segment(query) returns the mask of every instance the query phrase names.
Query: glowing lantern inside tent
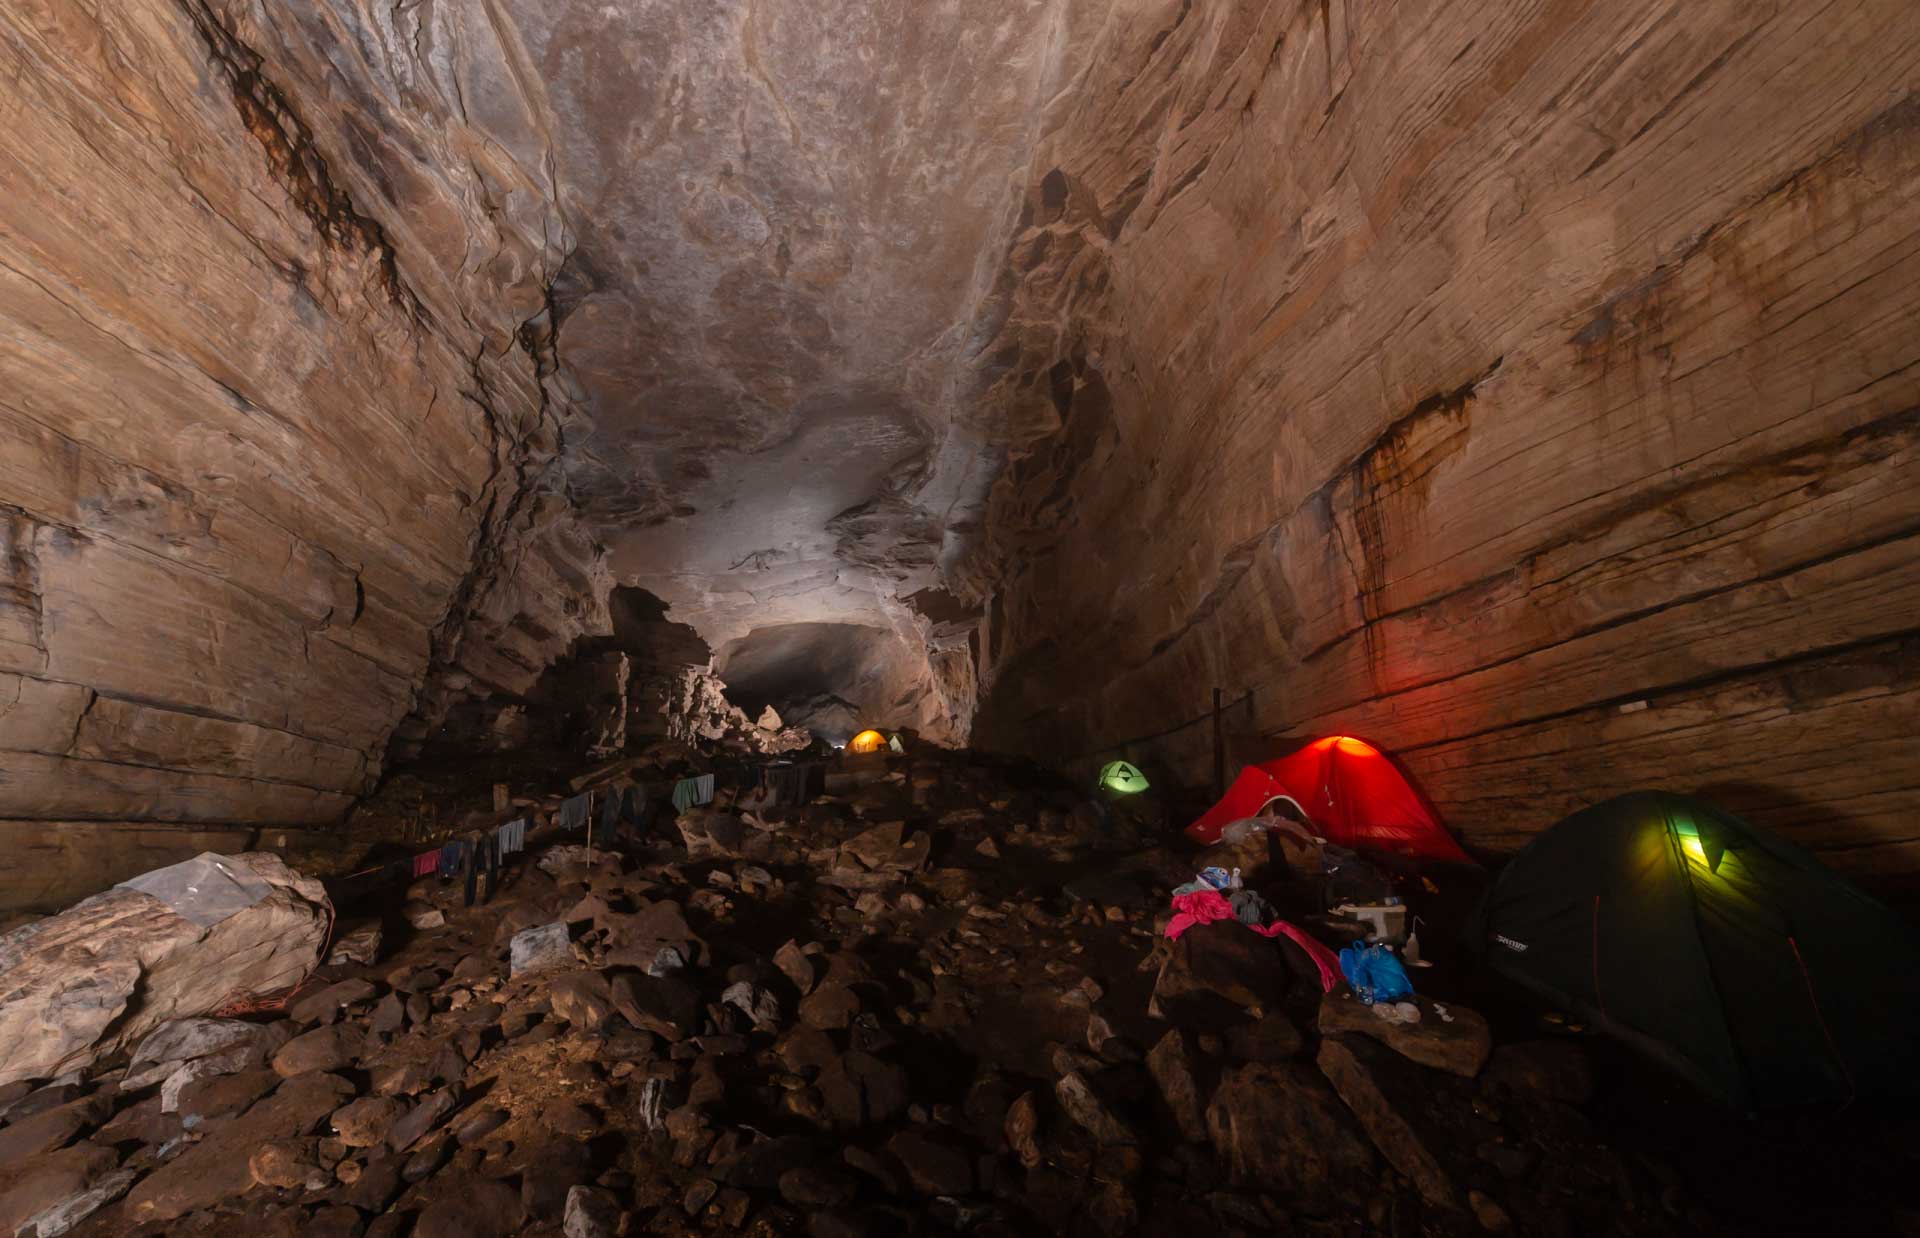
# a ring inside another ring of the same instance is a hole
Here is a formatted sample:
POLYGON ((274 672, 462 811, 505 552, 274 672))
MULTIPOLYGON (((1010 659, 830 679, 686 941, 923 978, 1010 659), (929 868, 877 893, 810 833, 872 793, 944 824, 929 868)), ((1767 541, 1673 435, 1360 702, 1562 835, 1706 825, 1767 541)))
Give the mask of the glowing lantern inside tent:
POLYGON ((887 745, 886 737, 877 730, 867 729, 854 736, 847 745, 847 751, 854 753, 870 753, 878 751, 887 745))
POLYGON ((1106 790, 1123 794, 1130 794, 1146 790, 1149 784, 1143 773, 1136 767, 1126 761, 1113 761, 1102 767, 1099 776, 1099 785, 1106 790))

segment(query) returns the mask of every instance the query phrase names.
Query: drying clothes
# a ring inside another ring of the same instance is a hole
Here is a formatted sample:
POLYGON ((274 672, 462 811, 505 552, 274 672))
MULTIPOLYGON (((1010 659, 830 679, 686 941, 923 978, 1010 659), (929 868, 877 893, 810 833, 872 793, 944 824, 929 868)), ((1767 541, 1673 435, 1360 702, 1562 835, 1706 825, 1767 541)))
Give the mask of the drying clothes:
POLYGON ((1189 928, 1196 925, 1234 919, 1234 913, 1226 898, 1216 891, 1208 890, 1174 897, 1173 902, 1176 914, 1166 927, 1165 934, 1168 938, 1176 939, 1189 928))
POLYGON ((451 840, 440 849, 437 871, 442 878, 459 876, 468 850, 468 845, 465 840, 451 840))
POLYGON ((1257 928, 1265 925, 1276 918, 1277 913, 1270 903, 1258 893, 1243 888, 1228 892, 1228 900, 1236 919, 1242 924, 1257 928))
POLYGON ((418 855, 413 858, 411 868, 411 875, 416 878, 434 874, 439 866, 441 851, 433 850, 418 855))
POLYGON ((499 854, 506 855, 523 850, 527 820, 520 818, 502 825, 496 833, 499 854))
POLYGON ((631 784, 625 790, 622 796, 622 815, 626 821, 637 828, 644 827, 648 820, 650 805, 644 788, 638 784, 631 784))
POLYGON ((1263 927, 1251 926, 1254 931, 1270 938, 1281 934, 1300 947, 1315 964, 1323 992, 1331 992, 1340 979, 1341 971, 1339 959, 1330 949, 1288 921, 1276 919, 1263 927))
POLYGON ((559 809, 559 824, 561 828, 568 830, 584 829, 588 821, 591 804, 591 793, 584 793, 564 800, 559 809))
POLYGON ((712 773, 681 780, 675 784, 672 795, 676 811, 683 812, 692 806, 709 804, 712 800, 715 786, 715 777, 712 773))
POLYGON ((614 788, 609 788, 602 792, 599 827, 606 836, 611 837, 620 823, 620 794, 614 788))
POLYGON ((478 847, 468 846, 462 866, 464 879, 463 906, 471 907, 476 901, 476 888, 481 861, 478 847))

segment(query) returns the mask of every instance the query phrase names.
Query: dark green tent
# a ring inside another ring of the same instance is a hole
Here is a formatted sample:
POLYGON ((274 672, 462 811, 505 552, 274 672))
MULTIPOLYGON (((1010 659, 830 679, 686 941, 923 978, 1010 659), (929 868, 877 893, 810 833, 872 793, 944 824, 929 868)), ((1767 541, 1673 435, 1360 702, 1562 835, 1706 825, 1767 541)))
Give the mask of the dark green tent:
POLYGON ((1477 940, 1495 969, 1673 1067, 1722 1099, 1744 1110, 1872 1096, 1920 1094, 1920 936, 1901 919, 1796 846, 1698 799, 1655 791, 1627 794, 1577 812, 1538 837, 1508 864, 1488 892, 1478 917, 1477 940))

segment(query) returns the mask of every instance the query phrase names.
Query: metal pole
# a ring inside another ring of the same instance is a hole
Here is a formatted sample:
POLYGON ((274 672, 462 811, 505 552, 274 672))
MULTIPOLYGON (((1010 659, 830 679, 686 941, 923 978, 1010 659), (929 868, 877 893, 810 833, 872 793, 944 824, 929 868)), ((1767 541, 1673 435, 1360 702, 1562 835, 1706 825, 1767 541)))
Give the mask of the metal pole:
POLYGON ((1223 694, 1221 688, 1215 686, 1212 693, 1213 701, 1212 721, 1213 731, 1214 785, 1214 797, 1216 801, 1225 795, 1225 759, 1224 736, 1222 726, 1222 706, 1223 694))

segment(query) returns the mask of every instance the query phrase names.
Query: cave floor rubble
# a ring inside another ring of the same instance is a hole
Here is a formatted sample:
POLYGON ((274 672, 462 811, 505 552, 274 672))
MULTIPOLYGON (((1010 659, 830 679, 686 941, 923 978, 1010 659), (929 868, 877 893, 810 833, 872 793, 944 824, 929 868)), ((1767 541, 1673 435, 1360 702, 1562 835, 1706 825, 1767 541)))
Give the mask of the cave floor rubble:
POLYGON ((7 1233, 475 1236, 1018 1234, 1666 1234, 1716 1228, 1671 1165, 1615 1144, 1583 1111, 1595 1089, 1586 1051, 1575 1039, 1495 1039, 1466 1003, 1420 999, 1423 1026, 1390 1024, 1285 965, 1279 946, 1228 921, 1166 941, 1167 891, 1194 870, 1154 812, 1092 812, 1083 799, 962 753, 872 761, 868 779, 790 810, 740 817, 718 802, 587 848, 579 837, 537 831, 489 900, 466 906, 461 882, 423 878, 403 892, 442 913, 438 927, 411 928, 390 892, 378 945, 335 956, 278 1015, 261 1017, 264 1054, 173 1088, 125 1087, 125 1068, 0 1098, 0 1218, 7 1233))

